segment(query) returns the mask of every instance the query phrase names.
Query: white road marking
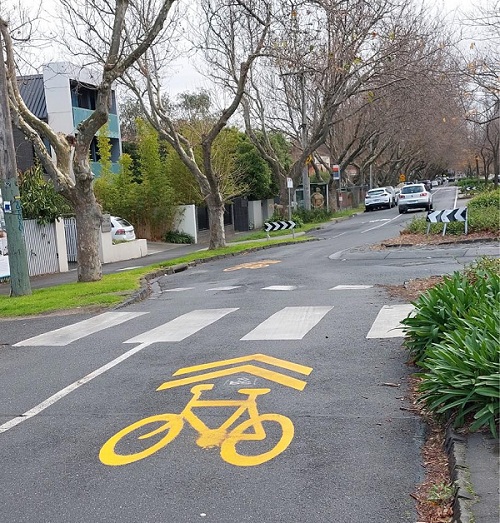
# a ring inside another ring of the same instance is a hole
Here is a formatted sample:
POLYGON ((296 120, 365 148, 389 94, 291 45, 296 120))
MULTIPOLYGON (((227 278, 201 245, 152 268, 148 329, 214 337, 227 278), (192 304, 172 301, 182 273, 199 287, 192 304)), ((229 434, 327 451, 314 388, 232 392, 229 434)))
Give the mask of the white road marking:
POLYGON ((193 287, 190 287, 186 288, 179 288, 167 289, 162 292, 181 292, 194 289, 193 287))
POLYGON ((123 271, 127 271, 139 268, 141 268, 144 266, 131 266, 133 267, 128 267, 120 269, 117 269, 117 272, 123 271))
POLYGON ((378 225, 375 226, 362 231, 361 230, 361 234, 368 232, 381 227, 385 226, 385 225, 390 223, 395 220, 401 218, 402 215, 399 215, 398 213, 398 215, 388 221, 383 222, 382 224, 378 225))
POLYGON ((14 346, 65 346, 77 340, 100 331, 120 324, 134 318, 149 313, 145 312, 107 312, 102 314, 62 328, 51 331, 45 333, 14 344, 14 346))
POLYGON ((207 289, 207 291, 227 291, 235 289, 242 287, 238 285, 236 286, 226 286, 207 289))
POLYGON ((99 376, 108 370, 137 353, 149 345, 150 344, 141 344, 128 351, 115 359, 89 374, 68 386, 58 392, 36 406, 21 415, 16 417, 1 425, 0 426, 0 434, 33 417, 63 398, 81 386, 99 376))
POLYGON ((262 288, 262 290, 284 291, 289 291, 294 290, 298 287, 294 286, 290 286, 282 285, 284 286, 276 285, 274 286, 270 286, 262 288))
POLYGON ((334 307, 328 306, 311 307, 287 307, 274 314, 240 339, 243 340, 296 340, 301 339, 334 307))
POLYGON ((400 322, 404 319, 414 310, 414 306, 411 304, 400 304, 396 305, 385 305, 379 312, 366 338, 381 338, 404 337, 404 333, 400 322))
POLYGON ((123 343, 139 343, 172 342, 181 341, 230 313, 239 309, 237 308, 226 308, 224 309, 215 309, 195 310, 180 316, 158 327, 127 340, 123 343))
POLYGON ((328 290, 361 290, 368 289, 373 287, 373 285, 338 285, 328 290))

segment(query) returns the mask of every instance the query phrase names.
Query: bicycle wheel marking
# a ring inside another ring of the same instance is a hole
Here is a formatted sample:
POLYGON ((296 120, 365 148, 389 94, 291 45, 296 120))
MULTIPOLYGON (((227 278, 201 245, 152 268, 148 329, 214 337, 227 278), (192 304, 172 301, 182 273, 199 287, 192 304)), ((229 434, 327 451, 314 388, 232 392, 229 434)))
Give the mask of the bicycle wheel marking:
MULTIPOLYGON (((214 383, 199 383, 199 381, 243 372, 253 374, 298 390, 303 390, 307 382, 253 365, 245 364, 199 375, 166 382, 156 390, 163 390, 190 383, 198 382, 191 390, 192 396, 183 410, 179 413, 167 413, 150 416, 137 421, 122 429, 106 441, 99 452, 99 459, 104 465, 113 466, 126 465, 144 459, 161 450, 179 435, 184 425, 187 424, 199 434, 196 443, 199 447, 208 448, 220 447, 220 457, 228 463, 237 466, 256 466, 273 459, 287 449, 294 437, 294 426, 292 421, 284 415, 275 413, 258 413, 257 397, 271 392, 271 388, 238 388, 238 399, 200 399, 204 393, 214 388, 214 383), (224 407, 233 411, 219 427, 209 428, 197 414, 201 409, 224 407)), ((215 362, 179 369, 174 375, 185 374, 195 371, 210 369, 229 364, 238 364, 253 360, 277 366, 306 375, 310 374, 312 368, 260 354, 215 362)))

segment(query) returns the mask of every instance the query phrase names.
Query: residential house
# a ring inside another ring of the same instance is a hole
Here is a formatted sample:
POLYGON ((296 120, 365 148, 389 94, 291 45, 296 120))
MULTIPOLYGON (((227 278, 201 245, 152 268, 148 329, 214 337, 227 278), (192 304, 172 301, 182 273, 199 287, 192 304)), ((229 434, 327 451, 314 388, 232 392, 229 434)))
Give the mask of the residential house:
MULTIPOLYGON (((54 131, 66 134, 75 134, 77 125, 88 117, 95 108, 97 93, 96 87, 98 80, 90 70, 78 67, 68 62, 47 63, 43 68, 43 73, 18 77, 18 83, 21 95, 27 106, 37 117, 46 122, 54 131)), ((121 139, 118 112, 115 91, 112 91, 107 131, 111 146, 112 172, 118 172, 118 161, 121 154, 121 139)), ((14 138, 18 170, 25 171, 33 165, 35 154, 32 144, 26 139, 21 131, 14 129, 14 138)), ((97 138, 93 139, 90 150, 91 168, 96 177, 100 176, 101 168, 97 146, 97 138)), ((46 147, 50 150, 48 142, 46 147)))

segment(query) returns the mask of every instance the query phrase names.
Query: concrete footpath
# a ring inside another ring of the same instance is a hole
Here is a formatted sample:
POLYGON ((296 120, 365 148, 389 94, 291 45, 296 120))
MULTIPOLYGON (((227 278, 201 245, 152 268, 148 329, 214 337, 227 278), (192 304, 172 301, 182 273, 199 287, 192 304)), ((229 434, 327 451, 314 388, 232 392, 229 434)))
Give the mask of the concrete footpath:
MULTIPOLYGON (((498 523, 500 519, 500 481, 499 472, 500 466, 499 441, 494 439, 483 433, 468 434, 462 435, 450 429, 446 439, 452 477, 457 488, 454 510, 454 523, 498 523)), ((500 257, 499 243, 456 244, 451 246, 396 247, 380 251, 365 248, 342 251, 331 255, 330 259, 355 260, 389 260, 402 259, 443 258, 450 257, 470 263, 476 258, 483 256, 500 257)), ((148 255, 144 258, 103 265, 103 273, 111 273, 132 267, 149 265, 160 261, 172 259, 204 249, 208 243, 208 237, 202 237, 198 245, 187 245, 156 243, 148 243, 148 255)), ((76 271, 34 277, 31 281, 33 289, 47 287, 76 281, 76 271)), ((0 282, 0 294, 8 295, 10 291, 10 284, 0 282)), ((233 234, 228 234, 228 242, 234 241, 237 237, 233 234)))

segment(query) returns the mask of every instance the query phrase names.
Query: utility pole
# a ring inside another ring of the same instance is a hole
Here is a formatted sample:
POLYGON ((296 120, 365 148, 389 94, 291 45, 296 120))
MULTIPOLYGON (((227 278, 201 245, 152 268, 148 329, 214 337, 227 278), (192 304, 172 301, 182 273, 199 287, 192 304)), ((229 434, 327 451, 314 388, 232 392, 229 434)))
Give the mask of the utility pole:
POLYGON ((17 175, 17 169, 14 144, 8 99, 7 81, 3 50, 2 36, 0 31, 0 183, 0 189, 2 194, 4 215, 6 225, 10 272, 11 296, 31 295, 31 291, 28 268, 26 248, 24 241, 24 230, 20 197, 17 175))
MULTIPOLYGON (((305 150, 307 143, 307 116, 306 103, 305 80, 305 73, 303 70, 300 74, 301 78, 302 102, 301 135, 301 139, 303 150, 305 150)), ((304 200, 304 207, 307 211, 311 209, 311 203, 310 184, 307 161, 305 161, 302 170, 302 180, 304 200)))

